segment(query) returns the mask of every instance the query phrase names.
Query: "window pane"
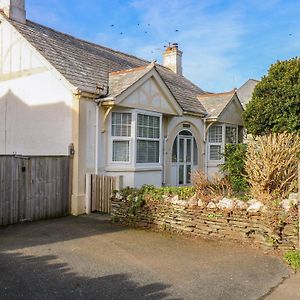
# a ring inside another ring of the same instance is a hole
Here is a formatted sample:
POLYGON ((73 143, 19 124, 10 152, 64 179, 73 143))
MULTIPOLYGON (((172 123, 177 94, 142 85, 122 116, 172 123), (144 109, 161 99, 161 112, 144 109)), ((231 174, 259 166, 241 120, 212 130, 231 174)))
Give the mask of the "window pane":
POLYGON ((179 135, 190 136, 192 136, 192 133, 191 132, 187 130, 184 130, 180 132, 179 135))
POLYGON ((226 140, 225 138, 226 144, 230 143, 232 144, 236 144, 237 140, 237 129, 234 127, 226 127, 226 140))
POLYGON ((186 162, 189 162, 187 163, 191 162, 191 155, 192 151, 191 147, 192 139, 186 139, 186 162))
POLYGON ((112 160, 116 162, 129 162, 129 141, 113 141, 113 153, 112 160))
POLYGON ((222 156, 221 158, 221 146, 219 145, 210 145, 210 160, 221 160, 222 156))
POLYGON ((187 165, 186 168, 186 183, 189 184, 191 183, 191 165, 187 165))
POLYGON ((172 162, 177 162, 177 153, 178 143, 178 139, 177 136, 173 144, 172 153, 172 162))
POLYGON ((138 137, 143 138, 148 138, 159 139, 160 137, 160 118, 155 116, 151 116, 142 114, 138 114, 138 120, 137 122, 138 126, 137 131, 138 137))
POLYGON ((193 140, 193 163, 196 167, 198 164, 198 149, 197 144, 195 138, 193 140))
POLYGON ((209 129, 209 142, 214 143, 222 143, 222 126, 211 126, 209 129))
POLYGON ((185 166, 181 165, 179 167, 179 184, 184 184, 184 167, 185 166))
POLYGON ((112 136, 118 136, 127 137, 131 136, 131 122, 132 120, 131 113, 121 113, 113 112, 112 115, 112 136))
POLYGON ((159 141, 137 140, 137 163, 158 163, 159 161, 159 141))
POLYGON ((179 139, 179 162, 184 162, 184 139, 179 139))

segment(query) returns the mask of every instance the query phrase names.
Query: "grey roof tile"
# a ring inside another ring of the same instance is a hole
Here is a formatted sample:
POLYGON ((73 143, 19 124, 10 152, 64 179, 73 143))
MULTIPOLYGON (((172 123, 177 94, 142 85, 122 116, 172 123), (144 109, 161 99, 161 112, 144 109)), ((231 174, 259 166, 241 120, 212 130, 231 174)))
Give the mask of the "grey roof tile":
MULTIPOLYGON (((96 84, 108 85, 108 75, 110 72, 139 67, 146 66, 151 62, 126 54, 95 44, 88 42, 54 30, 31 21, 27 20, 26 25, 9 20, 16 29, 73 85, 81 91, 93 93, 96 91, 96 84)), ((157 65, 156 69, 183 110, 189 112, 207 114, 204 107, 196 97, 200 94, 204 94, 204 91, 183 76, 181 76, 162 66, 157 65)))
POLYGON ((198 98, 209 114, 209 118, 218 118, 230 101, 231 101, 237 91, 234 90, 226 93, 219 93, 202 95, 198 96, 198 98))

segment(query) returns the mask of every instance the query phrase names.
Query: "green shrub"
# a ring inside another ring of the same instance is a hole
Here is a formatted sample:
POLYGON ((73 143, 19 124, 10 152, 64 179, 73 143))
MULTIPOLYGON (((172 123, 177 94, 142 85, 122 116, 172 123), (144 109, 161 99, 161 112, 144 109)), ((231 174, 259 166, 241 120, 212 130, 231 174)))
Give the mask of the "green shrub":
POLYGON ((290 250, 292 251, 287 251, 284 255, 284 261, 288 263, 295 271, 300 270, 300 251, 294 250, 290 250))
POLYGON ((251 101, 246 105, 246 109, 243 115, 245 126, 250 134, 257 135, 263 135, 276 132, 289 132, 300 133, 300 120, 299 116, 300 112, 300 95, 299 91, 300 85, 300 58, 297 57, 286 61, 279 61, 272 65, 269 70, 267 75, 263 77, 261 81, 256 86, 251 101))
POLYGON ((221 168, 222 172, 225 174, 231 185, 234 192, 237 193, 245 193, 248 189, 248 185, 247 181, 245 177, 245 160, 247 149, 247 144, 236 144, 238 145, 231 144, 227 144, 225 150, 224 156, 225 158, 225 162, 221 168))
POLYGON ((178 195, 179 199, 186 200, 192 197, 195 193, 195 187, 165 187, 157 188, 151 185, 143 185, 140 189, 127 187, 121 190, 120 193, 123 199, 126 199, 131 204, 129 212, 134 215, 136 214, 136 210, 144 206, 146 202, 146 198, 156 200, 163 200, 165 196, 173 196, 178 195))

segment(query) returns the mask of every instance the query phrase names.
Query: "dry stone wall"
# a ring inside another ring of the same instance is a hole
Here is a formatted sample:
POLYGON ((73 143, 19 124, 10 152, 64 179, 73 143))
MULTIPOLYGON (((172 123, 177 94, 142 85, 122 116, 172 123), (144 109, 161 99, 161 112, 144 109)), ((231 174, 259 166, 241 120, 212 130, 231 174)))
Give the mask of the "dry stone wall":
MULTIPOLYGON (((122 224, 136 227, 149 228, 162 231, 167 231, 210 239, 225 239, 231 241, 252 243, 252 244, 269 248, 276 248, 284 250, 297 248, 299 244, 298 239, 298 225, 299 223, 296 209, 288 212, 288 218, 284 215, 277 215, 277 217, 269 210, 265 209, 262 211, 254 212, 244 207, 229 209, 216 205, 204 206, 193 199, 193 201, 175 200, 171 201, 163 200, 147 200, 145 205, 140 208, 132 208, 132 202, 118 197, 112 199, 112 220, 122 224)), ((222 202, 230 201, 227 199, 222 202)))

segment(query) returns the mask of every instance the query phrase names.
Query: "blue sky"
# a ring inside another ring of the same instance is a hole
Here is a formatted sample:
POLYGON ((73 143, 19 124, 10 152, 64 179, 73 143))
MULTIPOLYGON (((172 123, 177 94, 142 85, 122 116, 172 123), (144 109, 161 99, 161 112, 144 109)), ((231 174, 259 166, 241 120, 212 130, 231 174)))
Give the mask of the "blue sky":
POLYGON ((205 90, 216 92, 228 91, 243 84, 248 78, 261 78, 267 71, 270 65, 278 60, 288 59, 300 55, 300 0, 143 0, 34 0, 26 0, 27 14, 29 19, 87 40, 94 42, 150 60, 156 59, 161 62, 162 53, 165 45, 169 42, 178 42, 183 53, 183 63, 184 75, 205 90))

